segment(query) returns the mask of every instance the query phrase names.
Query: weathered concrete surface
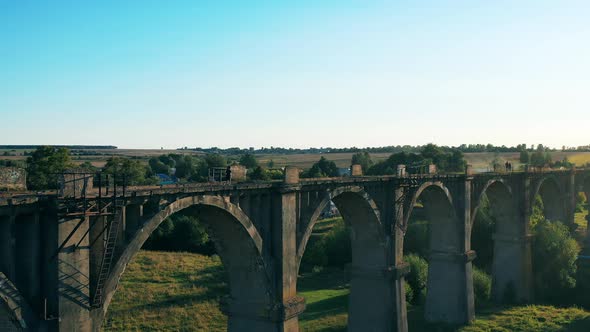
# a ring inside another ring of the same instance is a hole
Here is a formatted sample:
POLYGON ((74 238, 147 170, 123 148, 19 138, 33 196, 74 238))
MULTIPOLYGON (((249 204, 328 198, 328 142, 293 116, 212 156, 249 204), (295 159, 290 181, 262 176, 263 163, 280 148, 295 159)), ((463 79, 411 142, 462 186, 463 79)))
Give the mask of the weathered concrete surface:
POLYGON ((66 173, 62 175, 62 179, 60 181, 60 190, 59 195, 65 197, 77 197, 84 196, 86 192, 91 192, 93 188, 93 176, 88 174, 87 175, 88 170, 78 169, 70 169, 66 173))
MULTIPOLYGON (((57 256, 58 282, 58 299, 59 331, 91 332, 93 326, 90 314, 90 254, 88 237, 81 238, 88 229, 90 222, 86 221, 82 223, 79 229, 67 243, 63 250, 60 251, 57 256), (76 249, 73 247, 82 239, 80 247, 76 249)), ((79 219, 59 220, 58 237, 58 242, 62 244, 80 221, 79 219)))
MULTIPOLYGON (((414 176, 400 172, 399 176, 299 179, 299 170, 288 167, 284 182, 192 185, 159 188, 147 187, 134 188, 118 198, 115 210, 124 220, 120 225, 114 264, 109 274, 103 306, 93 310, 90 306, 104 250, 101 231, 112 215, 63 218, 60 206, 70 201, 51 195, 0 196, 0 270, 10 279, 34 312, 35 317, 46 317, 45 325, 49 331, 98 331, 125 267, 160 223, 175 212, 183 211, 195 214, 207 227, 228 274, 230 293, 222 308, 229 317, 228 330, 233 331, 298 331, 298 316, 305 308, 304 300, 296 295, 297 272, 314 224, 323 208, 333 200, 351 229, 352 248, 351 289, 349 308, 349 331, 408 331, 403 282, 407 268, 403 261, 403 238, 413 207, 420 201, 431 224, 430 260, 426 316, 428 320, 459 324, 469 322, 474 317, 472 271, 471 261, 477 256, 471 249, 471 232, 479 200, 484 193, 488 196, 492 210, 498 222, 494 234, 494 298, 501 302, 507 288, 515 287, 517 300, 527 301, 531 298, 531 264, 529 219, 535 194, 540 193, 546 201, 546 213, 555 220, 568 219, 573 215, 571 199, 579 187, 590 193, 590 171, 536 173, 443 175, 437 174, 414 176), (56 250, 69 237, 62 250, 56 250), (46 300, 47 312, 42 311, 46 300)), ((5 311, 0 308, 0 324, 7 324, 5 311)), ((90 195, 87 199, 91 202, 96 199, 90 195)))
POLYGON ((38 323, 40 323, 38 319, 34 314, 26 300, 20 293, 17 287, 0 271, 0 331, 42 331, 46 330, 38 323))
POLYGON ((27 190, 26 181, 26 173, 25 169, 14 167, 0 167, 0 190, 27 190))

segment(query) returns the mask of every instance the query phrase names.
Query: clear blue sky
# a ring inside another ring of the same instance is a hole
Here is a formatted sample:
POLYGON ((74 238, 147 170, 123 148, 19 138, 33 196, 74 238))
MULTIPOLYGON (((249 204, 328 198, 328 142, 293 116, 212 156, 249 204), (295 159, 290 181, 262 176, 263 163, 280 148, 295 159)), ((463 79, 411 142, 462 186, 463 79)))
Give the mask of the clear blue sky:
POLYGON ((0 144, 109 144, 131 148, 234 146, 336 147, 434 143, 448 145, 466 143, 574 145, 590 144, 590 1, 560 1, 528 0, 462 1, 261 1, 252 6, 253 1, 91 1, 50 1, 0 0, 0 144))

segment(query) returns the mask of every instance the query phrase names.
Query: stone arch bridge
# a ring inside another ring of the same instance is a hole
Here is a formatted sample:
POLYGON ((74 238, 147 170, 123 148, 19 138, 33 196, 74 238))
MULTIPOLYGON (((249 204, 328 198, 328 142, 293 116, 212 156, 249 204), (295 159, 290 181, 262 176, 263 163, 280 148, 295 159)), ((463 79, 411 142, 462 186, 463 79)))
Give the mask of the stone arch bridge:
POLYGON ((408 331, 403 280, 409 269, 403 259, 404 234, 414 207, 420 201, 431 224, 428 289, 425 310, 426 320, 463 324, 475 319, 472 277, 472 261, 477 255, 471 248, 471 231, 480 202, 485 192, 497 221, 494 237, 493 296, 499 300, 508 286, 514 287, 518 300, 525 302, 533 298, 531 283, 531 240, 529 221, 534 197, 538 194, 543 197, 546 218, 572 225, 577 193, 583 190, 590 198, 590 170, 471 174, 469 166, 465 174, 447 174, 407 175, 401 166, 397 176, 357 176, 322 179, 300 179, 296 169, 287 167, 284 181, 263 183, 209 184, 160 188, 135 188, 109 196, 88 194, 84 199, 64 193, 23 193, 0 197, 0 331, 98 331, 126 266, 159 224, 169 216, 182 210, 195 214, 207 227, 228 274, 230 293, 222 308, 228 316, 228 331, 298 331, 298 315, 305 310, 305 300, 297 296, 298 269, 313 227, 324 207, 332 200, 351 228, 352 254, 348 327, 349 331, 408 331))

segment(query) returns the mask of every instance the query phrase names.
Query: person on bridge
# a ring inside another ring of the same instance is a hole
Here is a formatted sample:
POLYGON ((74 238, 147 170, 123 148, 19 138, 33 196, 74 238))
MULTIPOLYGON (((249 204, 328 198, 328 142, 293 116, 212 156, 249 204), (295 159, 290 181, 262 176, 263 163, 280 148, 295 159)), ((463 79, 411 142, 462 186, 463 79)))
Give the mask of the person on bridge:
POLYGON ((229 166, 227 166, 226 171, 226 181, 231 182, 231 167, 229 166))

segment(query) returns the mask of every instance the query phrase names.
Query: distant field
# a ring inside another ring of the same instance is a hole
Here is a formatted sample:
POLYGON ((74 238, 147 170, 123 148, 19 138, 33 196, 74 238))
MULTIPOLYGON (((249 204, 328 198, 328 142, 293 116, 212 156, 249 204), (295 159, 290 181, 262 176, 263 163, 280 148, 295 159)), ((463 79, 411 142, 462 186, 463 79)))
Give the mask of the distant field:
MULTIPOLYGON (((296 166, 302 168, 309 168, 323 156, 327 159, 335 162, 338 167, 345 168, 350 166, 353 153, 329 153, 321 154, 311 154, 275 155, 265 154, 256 156, 261 165, 266 166, 272 160, 274 163, 274 167, 282 167, 287 165, 296 166)), ((202 155, 201 152, 186 150, 138 149, 110 149, 106 150, 84 150, 84 151, 96 153, 99 155, 92 155, 72 156, 76 163, 91 162, 94 166, 101 167, 105 165, 107 159, 113 156, 117 156, 137 158, 146 163, 150 157, 172 153, 198 155, 202 155)), ((476 170, 481 171, 488 170, 496 154, 485 152, 483 153, 466 153, 465 158, 476 170)), ((553 160, 561 160, 565 157, 580 167, 590 162, 590 152, 553 152, 552 155, 553 160)), ((0 160, 24 160, 27 158, 23 154, 26 150, 4 150, 0 149, 0 160), (4 152, 9 152, 13 156, 3 156, 4 152)), ((518 153, 501 153, 497 156, 503 161, 511 161, 516 170, 520 166, 518 153)), ((392 154, 388 153, 375 153, 371 155, 373 162, 385 160, 392 154)), ((232 156, 232 158, 237 158, 237 156, 232 156)))
MULTIPOLYGON (((185 150, 155 149, 100 149, 96 150, 88 149, 89 150, 81 150, 89 153, 96 153, 96 155, 73 155, 72 158, 76 163, 80 164, 88 161, 89 162, 96 167, 103 167, 108 159, 113 156, 137 158, 147 164, 147 162, 151 157, 174 153, 179 154, 202 155, 202 153, 197 151, 185 150)), ((0 160, 26 160, 27 156, 23 156, 25 152, 30 152, 31 150, 20 149, 16 150, 12 150, 0 149, 0 160), (2 156, 6 152, 15 155, 13 156, 2 156)))
MULTIPOLYGON (((353 153, 332 153, 327 154, 307 154, 285 155, 265 155, 257 156, 261 163, 265 164, 272 159, 278 167, 287 165, 291 165, 306 168, 310 167, 323 156, 327 159, 335 162, 338 167, 349 167, 350 165, 353 153)), ((496 156, 495 153, 483 152, 485 153, 465 153, 465 160, 476 169, 482 171, 488 169, 496 156)), ((553 152, 552 155, 553 160, 561 160, 566 157, 577 165, 582 166, 590 162, 590 152, 553 152)), ((515 169, 520 166, 519 159, 519 153, 499 153, 498 156, 502 162, 506 161, 510 161, 515 169)), ((388 153, 378 153, 370 155, 375 163, 386 159, 392 154, 388 153)))

